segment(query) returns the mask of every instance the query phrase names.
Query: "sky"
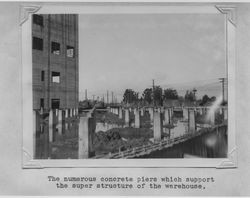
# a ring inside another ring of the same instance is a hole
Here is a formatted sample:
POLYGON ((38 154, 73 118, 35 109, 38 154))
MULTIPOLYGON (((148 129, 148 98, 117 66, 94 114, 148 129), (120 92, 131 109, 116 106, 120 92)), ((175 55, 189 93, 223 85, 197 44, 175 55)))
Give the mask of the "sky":
POLYGON ((221 85, 218 78, 226 77, 225 54, 225 28, 223 15, 219 14, 118 14, 114 15, 110 14, 79 15, 79 79, 80 99, 84 99, 84 90, 88 89, 88 98, 92 98, 92 95, 102 97, 109 89, 109 92, 113 91, 115 96, 120 100, 126 88, 131 88, 141 95, 144 89, 152 86, 152 79, 155 79, 155 85, 160 85, 163 89, 170 88, 176 89, 180 95, 184 95, 186 91, 195 88, 197 89, 197 96, 200 97, 206 94, 210 96, 219 96, 221 93, 221 85))

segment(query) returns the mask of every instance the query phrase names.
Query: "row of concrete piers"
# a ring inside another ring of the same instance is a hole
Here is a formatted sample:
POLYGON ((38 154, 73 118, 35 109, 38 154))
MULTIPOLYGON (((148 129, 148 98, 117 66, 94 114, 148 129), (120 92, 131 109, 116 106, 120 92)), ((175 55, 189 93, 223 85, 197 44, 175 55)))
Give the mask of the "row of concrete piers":
MULTIPOLYGON (((61 135, 62 135, 62 128, 63 120, 69 119, 72 118, 76 118, 78 115, 78 109, 73 109, 53 109, 49 110, 48 119, 49 137, 49 142, 53 142, 54 140, 54 135, 53 130, 54 132, 54 127, 57 128, 58 134, 61 135)), ((43 131, 42 126, 43 128, 43 123, 41 118, 43 117, 44 113, 44 112, 42 109, 38 111, 36 110, 33 111, 33 134, 35 135, 37 131, 43 131)), ((68 124, 66 123, 65 122, 65 126, 66 130, 68 128, 68 124)))
POLYGON ((154 140, 157 141, 161 140, 164 124, 165 126, 171 124, 172 124, 172 118, 175 110, 176 111, 182 112, 183 120, 188 122, 188 130, 189 132, 193 132, 197 130, 196 119, 196 115, 198 114, 206 116, 210 125, 215 125, 215 114, 218 113, 222 115, 224 120, 228 120, 228 111, 227 107, 220 107, 215 110, 217 111, 212 111, 210 107, 167 107, 169 108, 161 107, 152 107, 136 108, 132 108, 113 107, 109 108, 109 112, 113 113, 119 116, 120 119, 123 119, 123 114, 124 116, 125 124, 126 126, 130 126, 130 112, 134 112, 134 127, 136 128, 140 128, 141 118, 146 112, 148 112, 150 116, 150 120, 153 125, 154 136, 154 140), (124 114, 122 113, 125 112, 124 114))
MULTIPOLYGON (((153 134, 155 142, 159 142, 162 140, 163 132, 163 127, 169 124, 172 124, 172 118, 175 110, 183 113, 183 120, 188 122, 188 132, 195 132, 197 127, 196 122, 196 114, 200 114, 205 115, 209 113, 209 108, 187 108, 175 109, 174 107, 164 108, 155 108, 151 107, 141 108, 127 108, 119 107, 113 108, 109 107, 108 111, 117 115, 120 119, 124 119, 126 126, 130 126, 130 113, 133 112, 135 120, 134 127, 137 128, 141 128, 141 117, 148 113, 150 118, 150 120, 153 125, 153 134)), ((95 132, 96 124, 95 115, 94 111, 84 116, 78 117, 78 109, 57 109, 49 111, 48 123, 49 133, 48 131, 49 139, 50 143, 54 141, 54 131, 56 125, 58 135, 62 135, 62 129, 64 126, 67 130, 67 122, 63 126, 63 121, 71 118, 75 119, 79 118, 78 133, 78 158, 81 159, 88 158, 94 155, 94 148, 93 141, 95 132)), ((33 117, 34 135, 34 141, 36 138, 36 131, 43 131, 39 129, 40 125, 41 111, 34 111, 33 117)), ((219 108, 216 112, 224 115, 224 119, 227 120, 227 108, 219 108)), ((210 117, 211 121, 211 125, 214 125, 215 119, 215 112, 213 112, 210 117)))

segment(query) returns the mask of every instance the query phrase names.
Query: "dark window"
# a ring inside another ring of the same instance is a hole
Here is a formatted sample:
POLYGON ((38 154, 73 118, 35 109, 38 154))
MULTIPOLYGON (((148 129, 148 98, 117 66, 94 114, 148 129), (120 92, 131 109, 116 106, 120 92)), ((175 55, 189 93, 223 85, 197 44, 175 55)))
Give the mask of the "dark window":
POLYGON ((67 46, 67 57, 69 57, 73 58, 75 56, 74 47, 70 46, 67 46))
POLYGON ((44 98, 40 98, 40 108, 44 108, 44 98))
POLYGON ((43 50, 43 39, 35 37, 33 37, 32 46, 33 49, 38 50, 43 50))
POLYGON ((41 81, 44 81, 45 73, 42 69, 41 74, 41 81))
POLYGON ((33 23, 38 25, 43 26, 43 17, 40 15, 38 15, 34 14, 33 17, 33 23))
POLYGON ((52 42, 51 45, 51 53, 58 55, 60 54, 60 44, 56 42, 52 42))
POLYGON ((51 105, 52 109, 59 109, 60 107, 60 99, 52 99, 51 101, 51 105))
POLYGON ((55 83, 60 83, 60 72, 52 72, 52 82, 55 83))

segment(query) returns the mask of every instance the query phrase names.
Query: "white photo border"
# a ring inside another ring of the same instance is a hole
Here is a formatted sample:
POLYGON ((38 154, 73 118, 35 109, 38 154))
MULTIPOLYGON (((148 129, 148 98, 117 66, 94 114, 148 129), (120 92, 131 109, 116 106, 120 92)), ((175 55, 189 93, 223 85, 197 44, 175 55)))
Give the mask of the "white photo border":
POLYGON ((53 3, 48 4, 44 3, 42 5, 36 4, 25 4, 20 7, 20 21, 22 48, 22 129, 23 133, 22 164, 22 168, 43 168, 60 167, 111 168, 156 168, 169 167, 173 168, 190 167, 225 168, 237 168, 236 127, 235 106, 236 105, 235 96, 235 76, 236 62, 235 58, 236 22, 235 13, 236 7, 231 4, 225 4, 221 5, 201 3, 197 4, 188 3, 184 4, 180 3, 176 4, 154 3, 131 3, 127 4, 123 2, 121 3, 110 3, 69 3, 65 4, 53 3), (160 14, 182 14, 186 13, 193 14, 222 14, 225 19, 225 44, 226 52, 225 56, 227 65, 228 85, 228 158, 207 158, 185 159, 73 159, 33 159, 34 149, 35 134, 33 134, 33 124, 30 123, 33 118, 33 111, 32 102, 33 98, 32 87, 32 30, 31 13, 48 14, 59 14, 63 13, 72 14, 151 14, 155 13, 160 14))

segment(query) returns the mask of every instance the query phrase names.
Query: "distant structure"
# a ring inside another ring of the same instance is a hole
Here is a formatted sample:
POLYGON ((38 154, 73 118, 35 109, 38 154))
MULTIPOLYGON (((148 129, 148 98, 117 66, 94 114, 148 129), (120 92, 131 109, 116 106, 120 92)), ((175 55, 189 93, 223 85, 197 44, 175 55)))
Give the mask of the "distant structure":
POLYGON ((74 110, 78 109, 78 100, 79 96, 78 85, 79 81, 78 76, 79 69, 78 62, 78 15, 74 14, 52 14, 40 15, 32 14, 32 52, 33 74, 33 110, 43 110, 47 111, 51 109, 65 109, 74 110))

